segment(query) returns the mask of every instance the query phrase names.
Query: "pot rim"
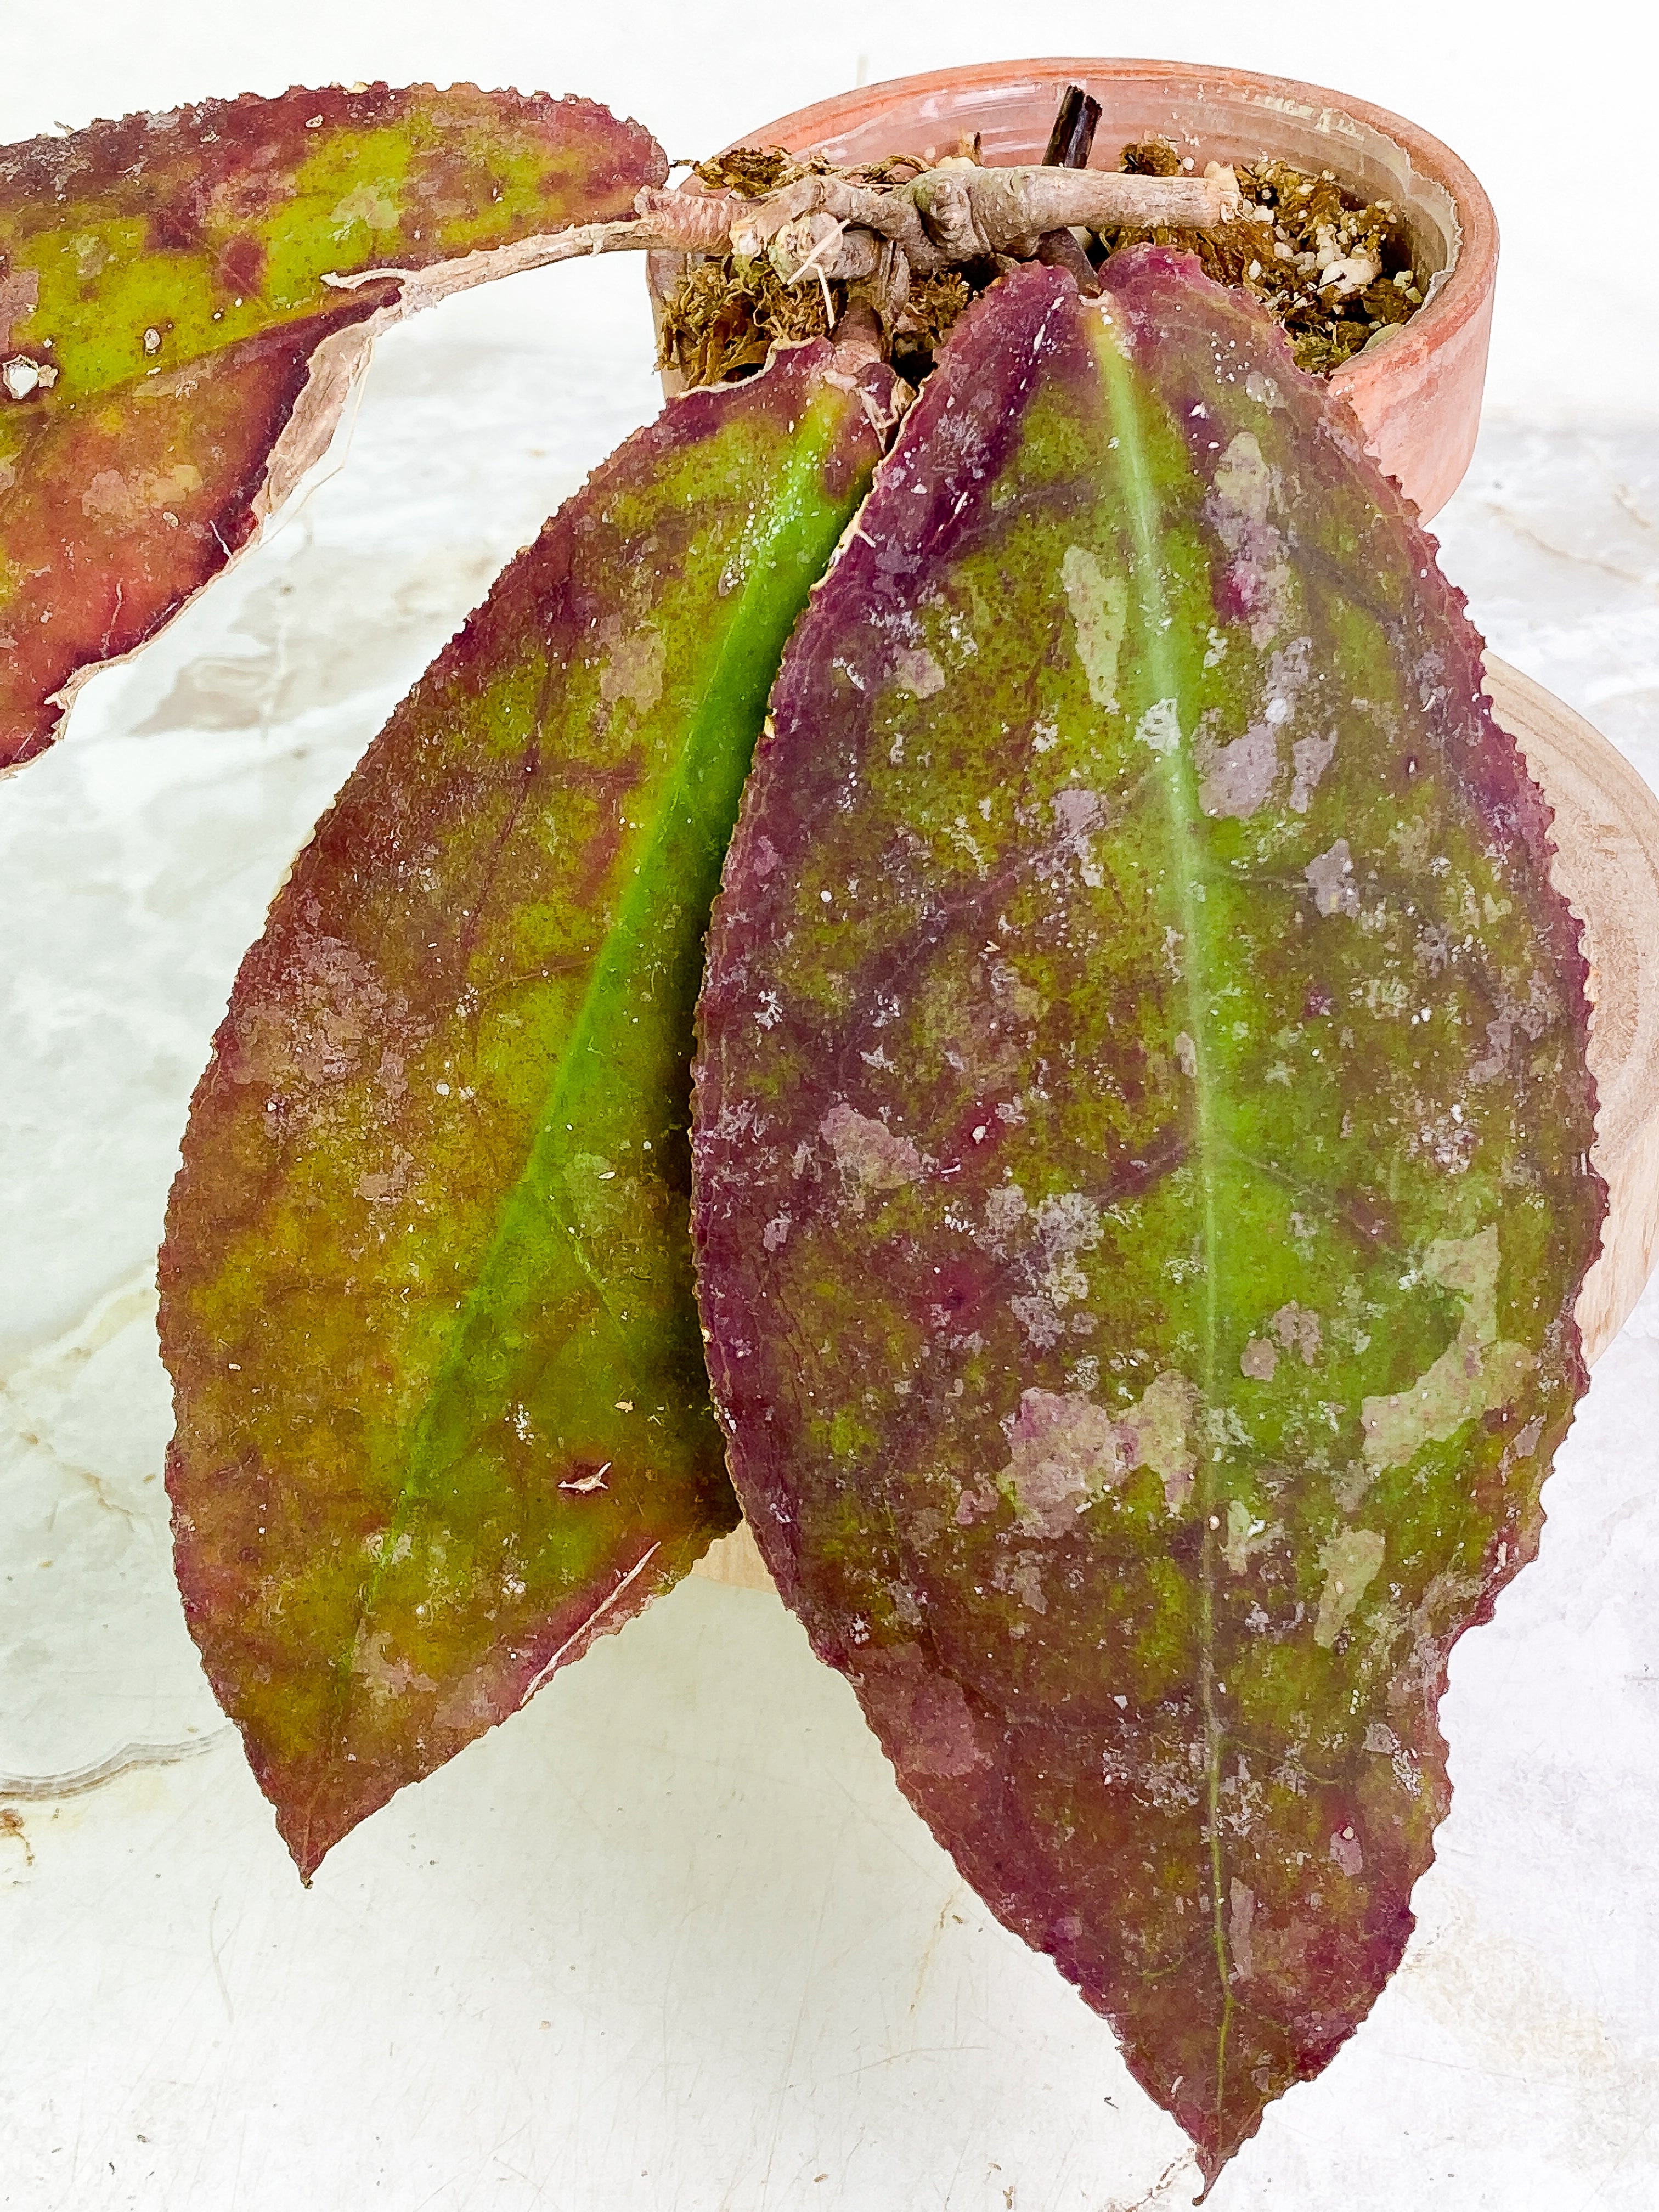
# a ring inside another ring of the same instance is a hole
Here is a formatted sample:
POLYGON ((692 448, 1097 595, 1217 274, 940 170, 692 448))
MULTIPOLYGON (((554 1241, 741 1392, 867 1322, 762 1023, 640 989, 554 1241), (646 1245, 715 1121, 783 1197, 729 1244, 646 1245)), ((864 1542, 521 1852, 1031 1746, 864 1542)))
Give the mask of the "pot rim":
POLYGON ((1449 197, 1458 234, 1455 261, 1444 282, 1387 345, 1355 356, 1331 374, 1328 382, 1361 411, 1360 397, 1376 383, 1414 376, 1484 309, 1494 280, 1499 240, 1495 210, 1474 173, 1449 146, 1410 120, 1370 102, 1310 82, 1225 66, 1133 58, 1064 57, 990 61, 920 73, 849 90, 789 113, 731 143, 750 145, 763 134, 792 151, 804 151, 849 126, 912 105, 929 93, 989 88, 1022 77, 1059 83, 1101 76, 1134 82, 1173 82, 1196 95, 1212 85, 1218 94, 1244 93, 1260 103, 1266 118, 1277 103, 1342 117, 1374 131, 1404 152, 1412 172, 1437 185, 1449 197))

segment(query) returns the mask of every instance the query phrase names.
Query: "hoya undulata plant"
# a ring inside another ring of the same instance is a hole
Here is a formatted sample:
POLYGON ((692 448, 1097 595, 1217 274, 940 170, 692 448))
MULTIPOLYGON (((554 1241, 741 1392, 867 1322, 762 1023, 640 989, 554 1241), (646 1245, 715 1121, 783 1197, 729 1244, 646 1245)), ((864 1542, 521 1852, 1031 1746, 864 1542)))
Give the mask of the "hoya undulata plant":
MULTIPOLYGON (((1408 506, 1261 309, 1160 247, 1086 252, 1079 230, 1225 226, 1242 213, 1234 179, 896 160, 852 173, 761 156, 672 194, 653 141, 583 102, 380 88, 234 102, 106 125, 0 156, 0 711, 8 762, 41 748, 82 672, 142 642, 246 541, 312 454, 374 326, 465 282, 576 254, 652 246, 715 257, 753 296, 822 298, 826 337, 775 348, 757 375, 675 400, 566 504, 392 718, 301 855, 240 975, 194 1104, 161 1257, 162 1334, 178 1413, 168 1472, 186 1617, 302 1874, 403 1783, 428 1772, 678 1576, 743 1510, 817 1650, 849 1675, 909 1797, 996 1912, 1072 1978, 1215 2174, 1284 2087, 1322 2068, 1397 1962, 1448 1788, 1436 1713, 1449 1648, 1537 1545, 1540 1486, 1584 1377, 1572 1309, 1601 1218, 1578 929, 1548 881, 1548 811, 1480 695, 1480 645, 1408 506), (927 298, 938 363, 915 404, 889 363, 927 298), (949 285, 982 295, 945 337, 949 285)), ((1053 161, 1087 154, 1073 106, 1053 161)))

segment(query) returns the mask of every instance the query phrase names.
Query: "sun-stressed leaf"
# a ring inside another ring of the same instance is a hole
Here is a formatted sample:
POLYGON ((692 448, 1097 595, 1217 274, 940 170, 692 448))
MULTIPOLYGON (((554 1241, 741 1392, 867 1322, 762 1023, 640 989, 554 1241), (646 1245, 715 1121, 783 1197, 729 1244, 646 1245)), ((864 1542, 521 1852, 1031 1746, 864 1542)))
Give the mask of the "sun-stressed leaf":
POLYGON ((779 653, 871 476, 889 372, 846 373, 823 343, 786 353, 757 380, 681 399, 604 465, 518 560, 382 732, 302 854, 240 975, 193 1107, 162 1256, 162 1334, 179 1417, 169 1465, 181 1589, 209 1670, 305 1873, 354 1822, 518 1706, 552 1668, 674 1581, 737 1516, 708 1402, 692 1286, 688 1216, 690 1031, 709 904, 779 653))
POLYGON ((25 143, 0 151, 0 764, 15 765, 50 743, 62 714, 55 696, 81 672, 136 648, 220 569, 324 447, 373 331, 425 299, 509 268, 517 241, 569 223, 627 215, 637 189, 666 175, 662 151, 645 131, 589 102, 457 88, 380 86, 210 102, 25 143), (388 276, 353 290, 330 287, 328 276, 392 268, 428 272, 416 286, 388 276))
POLYGON ((1016 272, 963 322, 787 656, 717 908, 702 1019, 696 1146, 701 1295, 735 1480, 764 1554, 824 1656, 849 1674, 913 1800, 986 1899, 1116 2023, 1137 2075, 1190 2131, 1212 2175, 1284 2087, 1319 2070, 1364 2015, 1400 1954, 1448 1785, 1435 1713, 1449 1649, 1538 1542, 1538 1489, 1584 1378, 1571 1309, 1601 1220, 1577 927, 1547 882, 1547 811, 1481 700, 1479 645, 1405 501, 1363 456, 1359 429, 1249 302, 1147 248, 1111 261, 1097 306, 1055 271, 1016 272))

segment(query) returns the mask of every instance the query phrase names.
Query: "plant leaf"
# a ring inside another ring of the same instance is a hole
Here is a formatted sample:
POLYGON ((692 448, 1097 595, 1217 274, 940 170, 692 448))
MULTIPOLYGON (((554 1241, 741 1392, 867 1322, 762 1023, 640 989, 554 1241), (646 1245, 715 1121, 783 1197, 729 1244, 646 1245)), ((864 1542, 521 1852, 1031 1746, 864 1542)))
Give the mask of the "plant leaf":
POLYGON ((161 1259, 163 1350, 173 1377, 179 1430, 169 1458, 179 1576, 192 1632, 303 1874, 358 1820, 518 1706, 551 1670, 675 1581, 737 1516, 706 1392, 688 1233, 690 1026, 708 908, 771 680, 789 629, 868 483, 879 447, 866 406, 891 392, 890 374, 872 368, 861 386, 823 343, 786 353, 758 380, 682 398, 617 452, 516 562, 379 737, 299 860, 240 975, 193 1106, 161 1259))
POLYGON ((586 101, 452 88, 378 86, 218 101, 112 122, 0 150, 0 769, 19 763, 51 743, 76 673, 132 651, 165 623, 246 542, 325 445, 374 331, 427 300, 511 268, 517 242, 573 222, 628 214, 636 189, 666 177, 663 152, 646 131, 586 101), (331 288, 329 276, 387 270, 359 289, 331 288))
POLYGON ((733 1478, 765 1557, 823 1656, 849 1674, 913 1801, 988 1902, 1115 2021, 1137 2075, 1188 2130, 1211 2178, 1285 2087, 1323 2068, 1398 1961, 1449 1787, 1435 1711, 1450 1646, 1538 1543, 1540 1484, 1584 1379, 1572 1307, 1601 1221, 1578 929, 1547 880, 1547 811, 1481 698, 1479 644, 1403 496, 1364 458, 1359 428, 1250 304, 1151 247, 1113 258, 1097 307, 1056 271, 1012 274, 960 324, 781 669, 711 934, 696 1112, 700 1291, 733 1478))

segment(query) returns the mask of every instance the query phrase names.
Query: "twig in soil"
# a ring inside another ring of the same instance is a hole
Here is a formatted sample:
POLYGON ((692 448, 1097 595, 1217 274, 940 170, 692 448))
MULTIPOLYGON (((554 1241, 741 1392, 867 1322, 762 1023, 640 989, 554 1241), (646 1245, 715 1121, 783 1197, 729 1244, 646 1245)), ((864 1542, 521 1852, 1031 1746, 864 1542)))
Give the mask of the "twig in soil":
MULTIPOLYGON (((1080 85, 1072 83, 1064 89, 1043 159, 1043 166, 1079 170, 1086 167, 1102 108, 1080 85)), ((1097 297, 1101 289, 1095 268, 1083 244, 1071 228, 1062 228, 1044 234, 1037 241, 1036 258, 1047 265, 1062 268, 1072 275, 1084 297, 1097 297)))
POLYGON ((1086 167, 1102 110, 1100 103, 1091 96, 1081 85, 1071 83, 1065 88, 1042 160, 1043 166, 1074 169, 1086 167))

